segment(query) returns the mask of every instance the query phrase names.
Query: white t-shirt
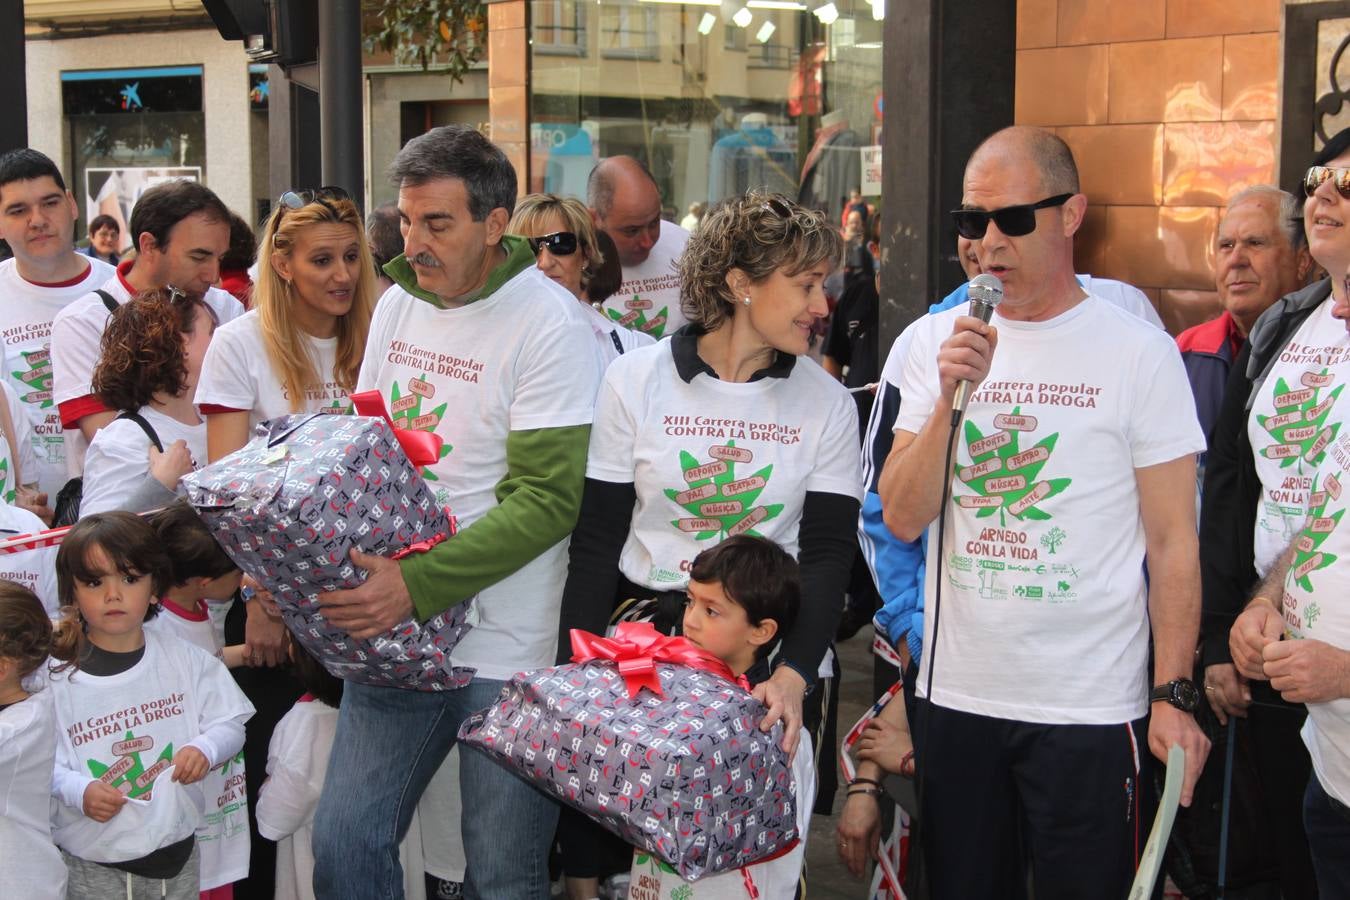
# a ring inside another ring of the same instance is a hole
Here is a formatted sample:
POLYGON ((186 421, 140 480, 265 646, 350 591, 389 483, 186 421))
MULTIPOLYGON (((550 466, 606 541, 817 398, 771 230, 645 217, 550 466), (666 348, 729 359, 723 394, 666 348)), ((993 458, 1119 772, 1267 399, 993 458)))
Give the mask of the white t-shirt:
POLYGON ((203 784, 177 785, 164 776, 175 752, 187 744, 200 750, 214 769, 232 759, 243 749, 244 724, 255 711, 220 661, 195 645, 146 630, 144 655, 136 665, 116 675, 96 676, 70 669, 50 674, 58 727, 56 769, 52 784, 54 837, 58 845, 74 856, 99 863, 133 860, 193 834, 202 821, 204 802, 203 784), (96 779, 127 794, 129 802, 107 823, 96 823, 81 812, 84 790, 96 779))
MULTIPOLYGON (((809 735, 804 730, 792 766, 798 832, 802 838, 791 851, 779 857, 749 866, 746 870, 762 900, 792 900, 796 897, 805 857, 806 840, 810 829, 810 817, 817 789, 814 756, 809 735)), ((630 874, 628 900, 744 900, 749 897, 744 876, 740 870, 705 876, 693 882, 686 881, 670 866, 642 850, 635 850, 630 874)))
POLYGON ((1115 280, 1096 277, 1086 274, 1078 274, 1074 276, 1086 292, 1105 300, 1135 315, 1160 329, 1165 330, 1165 326, 1153 304, 1141 290, 1129 284, 1115 280))
POLYGON ((704 372, 685 383, 676 367, 671 340, 625 354, 609 367, 600 391, 589 450, 587 477, 614 483, 633 483, 637 495, 631 524, 618 567, 631 582, 660 590, 680 590, 688 583, 688 569, 695 555, 734 534, 749 533, 774 540, 795 556, 803 501, 808 490, 862 498, 856 405, 841 384, 808 358, 797 358, 787 377, 766 376, 747 383, 724 382, 704 372))
POLYGON ((68 872, 52 839, 49 806, 56 748, 56 731, 51 691, 43 690, 0 711, 0 871, 3 875, 5 895, 26 900, 64 900, 68 872))
POLYGON ((1327 448, 1338 434, 1350 408, 1350 398, 1339 400, 1350 377, 1350 337, 1343 322, 1332 317, 1333 298, 1328 297, 1302 324, 1277 357, 1255 399, 1246 423, 1257 476, 1261 483, 1253 539, 1255 574, 1263 577, 1304 524, 1312 475, 1325 457, 1327 448))
MULTIPOLYGON (((1135 470, 1185 457, 1206 448, 1180 356, 1168 335, 1107 302, 1091 296, 1050 321, 1030 323, 1009 320, 995 312, 1000 341, 989 374, 972 397, 956 452, 952 502, 948 510, 945 564, 939 566, 937 520, 930 526, 925 601, 931 611, 941 571, 942 609, 938 672, 933 687, 934 701, 949 708, 1004 719, 1057 724, 1116 724, 1139 718, 1147 712, 1148 611, 1144 574, 1145 542, 1135 470)), ((918 434, 931 415, 941 393, 935 357, 958 316, 967 314, 968 303, 920 321, 903 375, 896 429, 918 434)), ((926 616, 920 691, 923 695, 932 653, 932 616, 926 616)))
MULTIPOLYGON (((50 616, 55 618, 59 611, 59 598, 55 569, 55 561, 59 548, 52 546, 43 548, 23 550, 15 553, 0 553, 0 577, 23 585, 37 596, 50 616)), ((46 529, 46 525, 32 512, 0 502, 0 541, 19 535, 33 534, 46 529)))
MULTIPOLYGON (((19 456, 17 467, 10 451, 10 443, 0 428, 0 501, 11 504, 15 501, 20 484, 15 472, 27 484, 41 481, 44 474, 35 451, 34 429, 28 413, 28 406, 22 402, 13 388, 6 382, 0 382, 4 401, 7 405, 11 421, 15 430, 14 444, 19 456)), ((56 494, 49 494, 49 500, 54 501, 56 494)))
MULTIPOLYGON (((305 696, 292 707, 276 726, 269 744, 267 769, 268 779, 261 788, 256 811, 259 834, 277 843, 275 900, 307 900, 314 897, 312 883, 314 864, 312 845, 314 815, 321 796, 338 720, 338 710, 305 696)), ((421 832, 418 816, 414 813, 410 827, 399 849, 404 875, 404 892, 407 900, 425 900, 425 886, 421 849, 421 832)), ((456 831, 459 823, 441 822, 437 828, 456 831)))
POLYGON ((101 260, 90 259, 85 275, 73 282, 52 286, 31 283, 19 275, 16 259, 0 263, 0 333, 3 337, 6 381, 17 393, 29 411, 27 418, 31 427, 31 442, 38 460, 36 469, 25 469, 25 478, 31 483, 35 480, 52 501, 68 477, 63 433, 54 397, 50 346, 53 319, 67 305, 101 286, 114 275, 114 268, 101 260))
MULTIPOLYGON (((93 292, 67 305, 53 320, 51 345, 54 399, 60 410, 62 422, 67 431, 67 458, 69 474, 73 477, 83 473, 85 442, 77 426, 77 421, 85 415, 102 410, 102 404, 92 395, 92 376, 100 356, 102 336, 110 314, 101 297, 93 292), (79 452, 68 452, 74 447, 79 452)), ((237 299, 221 289, 212 287, 205 293, 205 301, 215 314, 220 326, 244 314, 243 306, 237 299)), ((124 279, 131 263, 123 263, 114 275, 100 287, 121 305, 136 293, 124 279)))
MULTIPOLYGON (((85 463, 81 515, 119 509, 145 479, 149 471, 149 451, 153 444, 139 424, 132 420, 117 418, 100 430, 89 445, 85 463)), ((138 412, 153 429, 166 451, 177 440, 184 440, 196 466, 207 460, 206 425, 204 420, 195 425, 187 425, 146 405, 138 412)))
MULTIPOLYGON (((199 852, 200 887, 204 891, 246 878, 249 870, 250 844, 244 769, 244 754, 242 748, 219 768, 212 768, 200 783, 206 802, 204 818, 196 831, 199 852)), ((161 601, 159 614, 144 625, 146 631, 185 641, 218 658, 222 645, 218 645, 210 617, 204 609, 200 612, 184 609, 171 602, 161 601)))
MULTIPOLYGON (((397 426, 433 430, 445 440, 440 461, 423 472, 439 502, 451 506, 462 528, 469 528, 497 505, 494 489, 507 474, 506 441, 509 432, 590 424, 602 365, 585 311, 572 294, 529 265, 488 296, 458 308, 441 309, 394 286, 383 296, 375 312, 357 389, 378 389, 397 426)), ((476 668, 481 678, 505 680, 516 672, 552 664, 555 655, 558 610, 567 562, 567 539, 563 539, 508 577, 476 594, 471 616, 478 621, 452 652, 453 665, 476 668)))
POLYGON ((303 336, 315 368, 325 379, 325 384, 306 390, 305 402, 299 410, 293 410, 286 390, 272 367, 265 349, 257 310, 251 310, 239 318, 222 326, 215 332, 206 354, 194 399, 204 414, 231 411, 250 411, 250 427, 262 421, 297 412, 325 412, 344 413, 349 411, 348 395, 332 377, 336 361, 337 337, 324 339, 303 336))
POLYGON ((689 232, 674 223, 663 220, 660 224, 660 234, 647 259, 637 266, 623 268, 622 281, 618 291, 604 301, 603 306, 610 317, 626 327, 643 332, 658 340, 663 336, 671 334, 687 323, 680 302, 680 283, 676 265, 690 236, 689 232))
POLYGON ((587 319, 593 331, 601 356, 607 366, 620 356, 632 350, 655 343, 655 338, 643 332, 623 327, 603 312, 587 304, 586 308, 589 312, 587 319))
MULTIPOLYGON (((1345 565, 1350 553, 1350 525, 1345 520, 1350 497, 1350 432, 1342 432, 1327 450, 1319 467, 1311 470, 1307 518, 1295 540, 1295 553, 1285 580, 1282 607, 1289 638, 1318 640, 1342 650, 1350 650, 1350 607, 1346 594, 1345 565)), ((1350 697, 1325 702, 1307 704, 1308 716, 1301 734, 1309 751, 1315 775, 1328 794, 1343 804, 1350 804, 1350 697)))

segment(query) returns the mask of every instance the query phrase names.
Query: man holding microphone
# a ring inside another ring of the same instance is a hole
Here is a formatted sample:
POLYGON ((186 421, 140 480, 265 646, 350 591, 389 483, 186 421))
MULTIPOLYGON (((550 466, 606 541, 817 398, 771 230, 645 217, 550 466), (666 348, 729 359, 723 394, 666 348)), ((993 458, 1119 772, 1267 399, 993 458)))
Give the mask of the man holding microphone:
POLYGON ((916 719, 926 861, 934 899, 1006 895, 1027 884, 1020 834, 1030 849, 1036 897, 1125 896, 1146 837, 1148 750, 1161 759, 1177 743, 1187 754, 1182 803, 1187 804, 1209 746, 1191 714, 1199 695, 1189 679, 1200 617, 1194 499, 1195 455, 1206 447, 1192 404, 1176 405, 1190 395, 1179 354, 1166 334, 1083 289, 1073 276, 1073 238, 1087 210, 1072 154, 1059 137, 1035 128, 1009 128, 990 136, 973 154, 965 171, 962 209, 953 212, 959 233, 971 241, 982 271, 1001 279, 1005 296, 988 324, 970 315, 968 303, 918 323, 902 381, 894 444, 879 483, 886 524, 903 541, 929 531, 923 652, 917 692, 928 700, 916 719), (952 403, 962 381, 970 397, 963 423, 955 424, 952 403), (1150 624, 1155 662, 1148 672, 1150 624))

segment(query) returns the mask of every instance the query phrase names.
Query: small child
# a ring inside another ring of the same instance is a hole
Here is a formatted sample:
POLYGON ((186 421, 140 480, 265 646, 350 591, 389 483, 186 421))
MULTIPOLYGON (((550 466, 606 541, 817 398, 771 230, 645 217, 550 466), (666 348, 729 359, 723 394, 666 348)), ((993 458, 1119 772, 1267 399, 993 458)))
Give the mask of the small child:
MULTIPOLYGON (((274 900, 307 900, 315 896, 312 888, 314 860, 311 843, 314 817, 323 788, 338 719, 344 684, 294 641, 289 651, 295 672, 306 692, 276 726, 268 750, 267 779, 260 791, 256 812, 260 836, 278 842, 274 900)), ((406 900, 425 900, 420 826, 415 812, 408 832, 400 846, 406 900)))
POLYGON ((52 839, 49 809, 50 788, 56 752, 56 735, 51 691, 43 690, 31 693, 23 684, 47 658, 51 648, 52 624, 40 601, 31 591, 13 582, 0 579, 0 871, 3 875, 6 896, 36 900, 58 900, 65 897, 67 870, 52 839))
MULTIPOLYGON (((170 562, 168 587, 159 598, 159 614, 145 624, 146 630, 186 641, 221 659, 231 670, 245 664, 248 645, 223 646, 223 636, 214 627, 207 603, 228 603, 241 586, 242 574, 189 504, 180 500, 146 518, 170 562)), ((243 749, 231 759, 208 773, 201 783, 206 799, 205 820, 196 833, 200 856, 201 900, 231 900, 233 883, 249 876, 250 840, 243 749)))
POLYGON ((51 668, 51 684, 57 727, 56 767, 52 783, 54 837, 69 870, 69 900, 101 900, 116 896, 153 896, 180 900, 197 900, 200 882, 196 830, 203 820, 205 802, 200 783, 210 770, 233 759, 244 745, 244 724, 254 711, 219 660, 192 644, 144 630, 169 582, 170 563, 153 529, 139 517, 122 511, 86 516, 66 535, 55 562, 63 616, 53 641, 52 657, 64 663, 51 668))
MULTIPOLYGON (((745 673, 758 661, 769 657, 781 634, 792 628, 800 603, 799 568, 794 558, 768 539, 740 535, 702 552, 692 561, 682 633, 690 642, 720 658, 737 676, 745 673)), ((663 900, 743 900, 748 896, 747 876, 763 900, 791 900, 796 897, 805 857, 805 842, 816 791, 815 765, 809 734, 803 730, 792 765, 798 828, 801 840, 788 854, 736 871, 707 876, 693 882, 683 881, 673 868, 644 852, 636 850, 631 871, 629 900, 653 897, 663 900)))

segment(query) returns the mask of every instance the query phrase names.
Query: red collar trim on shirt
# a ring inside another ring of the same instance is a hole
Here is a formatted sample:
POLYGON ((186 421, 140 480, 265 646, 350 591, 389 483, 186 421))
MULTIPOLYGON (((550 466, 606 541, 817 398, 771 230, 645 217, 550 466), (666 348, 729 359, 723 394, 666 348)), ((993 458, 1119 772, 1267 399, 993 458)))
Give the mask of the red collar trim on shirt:
POLYGON ((61 282, 49 283, 36 281, 20 276, 27 283, 35 287, 50 289, 56 289, 75 286, 89 276, 91 265, 86 265, 83 271, 78 276, 61 282))
POLYGON ((160 598, 160 605, 164 610, 185 620, 197 622, 209 620, 209 617, 205 603, 199 602, 196 610, 188 610, 168 598, 160 598))
POLYGON ((314 702, 316 699, 314 695, 310 693, 305 693, 295 702, 300 703, 305 703, 314 702))
POLYGON ((1236 322, 1226 309, 1219 317, 1183 331, 1176 339, 1180 351, 1218 354, 1226 342, 1235 358, 1245 340, 1238 330, 1236 322))
POLYGON ((119 281, 129 295, 134 296, 139 292, 128 280, 127 276, 135 263, 135 259, 129 259, 119 263, 116 270, 119 281))

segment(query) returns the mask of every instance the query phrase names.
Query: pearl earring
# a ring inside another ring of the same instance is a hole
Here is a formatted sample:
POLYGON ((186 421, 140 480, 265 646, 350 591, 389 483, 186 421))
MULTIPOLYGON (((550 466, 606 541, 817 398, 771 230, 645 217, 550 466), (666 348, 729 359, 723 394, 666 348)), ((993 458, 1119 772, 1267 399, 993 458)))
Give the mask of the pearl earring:
POLYGON ((751 304, 751 298, 747 295, 743 300, 743 305, 748 306, 751 304))

